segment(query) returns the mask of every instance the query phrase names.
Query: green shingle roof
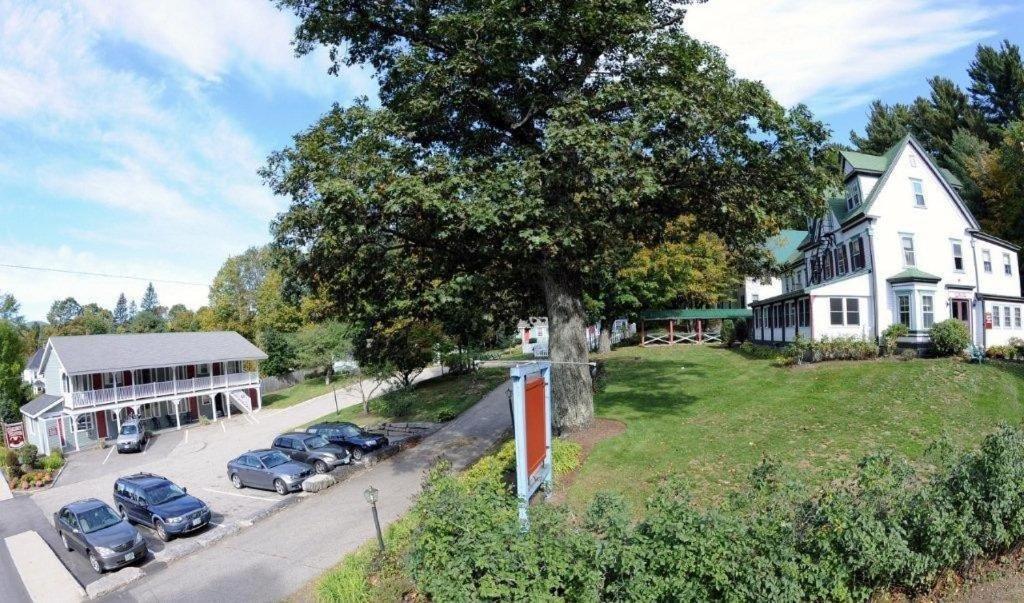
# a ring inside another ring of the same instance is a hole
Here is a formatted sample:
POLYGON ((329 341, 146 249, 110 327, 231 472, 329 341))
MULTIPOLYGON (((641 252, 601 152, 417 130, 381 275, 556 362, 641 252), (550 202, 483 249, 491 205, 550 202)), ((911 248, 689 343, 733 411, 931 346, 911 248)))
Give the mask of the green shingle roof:
POLYGON ((875 172, 879 174, 888 169, 894 155, 894 150, 900 145, 896 145, 888 150, 881 156, 862 153, 854 151, 840 151, 841 156, 857 171, 875 172))
POLYGON ((920 270, 915 267, 910 267, 897 274, 890 277, 887 280, 892 283, 915 282, 923 282, 936 283, 940 281, 941 277, 920 270))
POLYGON ((690 309, 654 310, 645 311, 641 312, 641 317, 646 320, 684 320, 707 319, 722 319, 749 318, 753 316, 752 310, 747 308, 735 309, 713 308, 692 308, 690 309))
POLYGON ((772 254, 776 262, 780 265, 784 265, 797 250, 799 245, 807 235, 807 231, 786 229, 780 231, 779 234, 769 239, 766 244, 767 248, 772 254))

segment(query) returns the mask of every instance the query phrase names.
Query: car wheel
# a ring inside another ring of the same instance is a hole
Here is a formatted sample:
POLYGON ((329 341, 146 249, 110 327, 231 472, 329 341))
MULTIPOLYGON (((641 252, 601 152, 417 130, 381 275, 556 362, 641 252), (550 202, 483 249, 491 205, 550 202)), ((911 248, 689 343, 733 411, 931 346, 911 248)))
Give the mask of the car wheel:
POLYGON ((361 461, 364 455, 362 450, 358 447, 354 447, 351 451, 351 458, 356 461, 361 461))
POLYGON ((244 485, 239 475, 235 474, 231 476, 231 480, 233 485, 236 489, 243 489, 244 485))
POLYGON ((66 551, 70 552, 74 550, 73 549, 70 545, 65 534, 62 531, 60 534, 60 538, 64 547, 66 551))
POLYGON ((317 474, 321 474, 329 472, 329 468, 325 462, 320 460, 316 460, 314 464, 314 468, 317 474))
POLYGON ((155 524, 155 529, 158 537, 164 542, 168 542, 171 538, 170 534, 166 530, 165 526, 162 521, 156 519, 155 524))
POLYGON ((91 566, 93 570, 97 573, 103 573, 103 569, 94 553, 89 553, 88 558, 91 566))
POLYGON ((288 489, 286 485, 282 480, 278 479, 274 481, 274 487, 276 492, 281 495, 285 495, 288 494, 288 489))

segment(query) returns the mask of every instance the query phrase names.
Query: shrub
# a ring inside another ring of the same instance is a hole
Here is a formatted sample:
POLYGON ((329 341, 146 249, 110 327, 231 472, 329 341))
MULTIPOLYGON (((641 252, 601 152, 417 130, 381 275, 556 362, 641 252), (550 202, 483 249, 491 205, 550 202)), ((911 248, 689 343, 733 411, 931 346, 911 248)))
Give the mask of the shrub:
POLYGON ((906 361, 913 360, 918 358, 918 354, 916 350, 909 348, 907 348, 900 351, 899 356, 900 360, 906 361))
POLYGON ((969 332, 966 325, 961 321, 956 319, 948 319, 933 325, 930 331, 932 342, 936 353, 941 356, 957 355, 963 352, 971 343, 969 332))
POLYGON ((38 450, 36 446, 31 444, 26 444, 17 450, 17 456, 18 462, 22 465, 26 465, 30 467, 34 467, 38 454, 38 450))
POLYGON ((878 353, 878 346, 871 342, 857 337, 842 337, 834 338, 824 337, 820 340, 814 341, 798 337, 795 341, 784 348, 785 357, 794 363, 809 362, 817 362, 833 360, 862 360, 876 357, 878 353))
POLYGON ((998 359, 1012 359, 1015 355, 1016 351, 1014 347, 1007 345, 993 345, 986 348, 985 353, 987 357, 998 359))
POLYGON ((55 471, 61 468, 65 462, 63 456, 60 452, 55 450, 42 459, 41 466, 48 471, 55 471))
POLYGON ((894 323, 885 329, 882 334, 885 351, 886 355, 893 355, 896 351, 898 338, 908 336, 909 330, 907 326, 901 323, 894 323))
POLYGON ((774 347, 761 345, 756 345, 748 340, 739 346, 739 351, 745 355, 752 358, 773 360, 784 356, 782 349, 774 347))
POLYGON ((736 328, 734 320, 723 320, 721 324, 721 332, 720 330, 721 341, 726 344, 730 344, 736 340, 736 328))
POLYGON ((1011 337, 1008 342, 1008 345, 1013 348, 1015 353, 1015 357, 1019 358, 1024 357, 1024 339, 1016 337, 1011 337))
POLYGON ((8 448, 0 448, 0 466, 10 468, 19 465, 19 460, 16 451, 8 448))

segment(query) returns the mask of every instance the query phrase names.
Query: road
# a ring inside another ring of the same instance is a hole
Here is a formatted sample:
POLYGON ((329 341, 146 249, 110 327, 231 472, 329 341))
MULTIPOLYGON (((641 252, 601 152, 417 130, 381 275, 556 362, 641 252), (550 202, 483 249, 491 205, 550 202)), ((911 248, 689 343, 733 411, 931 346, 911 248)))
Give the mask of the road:
POLYGON ((106 597, 108 601, 204 601, 232 602, 277 601, 286 598, 335 564, 374 535, 370 513, 362 493, 371 484, 380 490, 379 510, 382 523, 388 524, 409 511, 420 489, 424 471, 441 456, 448 458, 456 469, 463 468, 481 456, 511 429, 506 383, 498 387, 458 418, 411 449, 355 475, 347 481, 261 521, 252 528, 228 537, 201 551, 161 568, 147 569, 147 577, 130 588, 106 597))

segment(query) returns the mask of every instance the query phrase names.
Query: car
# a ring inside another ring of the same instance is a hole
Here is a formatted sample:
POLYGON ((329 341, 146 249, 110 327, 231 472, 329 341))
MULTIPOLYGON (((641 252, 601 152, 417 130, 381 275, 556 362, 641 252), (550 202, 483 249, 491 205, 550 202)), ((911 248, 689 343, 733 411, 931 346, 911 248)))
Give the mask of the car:
POLYGON ((302 462, 311 465, 317 473, 326 473, 338 466, 350 463, 351 459, 351 452, 345 447, 330 443, 323 436, 302 432, 291 432, 279 436, 273 441, 272 449, 277 450, 287 455, 293 460, 302 462))
POLYGON ((276 491, 278 494, 285 495, 291 492, 301 490, 303 481, 314 474, 314 469, 308 464, 293 460, 283 453, 272 449, 261 449, 247 452, 228 462, 227 467, 228 476, 235 488, 251 487, 276 491))
POLYGON ((123 423, 115 443, 118 453, 133 451, 137 452, 143 450, 148 438, 148 435, 143 425, 136 419, 132 419, 123 423))
POLYGON ((350 450, 353 460, 359 461, 368 453, 387 446, 389 442, 387 437, 367 432, 353 423, 343 422, 325 422, 308 427, 307 433, 321 435, 331 443, 346 447, 350 450))
POLYGON ((144 539, 137 529, 117 514, 108 504, 94 498, 74 502, 64 506, 54 513, 54 525, 65 549, 70 552, 77 550, 86 556, 94 571, 100 573, 119 568, 145 558, 148 552, 148 548, 144 539))
POLYGON ((140 473, 119 478, 114 483, 113 498, 119 515, 131 523, 143 524, 153 529, 161 540, 166 542, 175 537, 199 530, 207 526, 211 519, 211 510, 203 501, 187 493, 187 489, 179 486, 166 478, 148 473, 140 473))

